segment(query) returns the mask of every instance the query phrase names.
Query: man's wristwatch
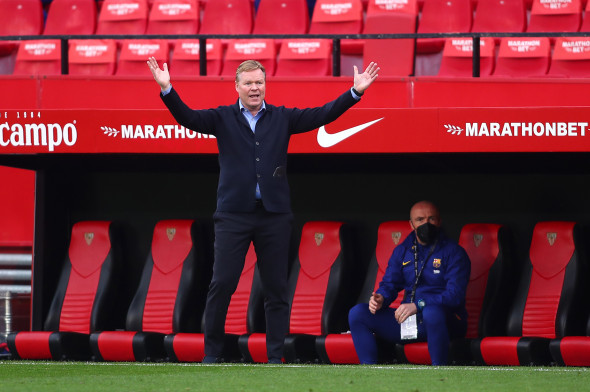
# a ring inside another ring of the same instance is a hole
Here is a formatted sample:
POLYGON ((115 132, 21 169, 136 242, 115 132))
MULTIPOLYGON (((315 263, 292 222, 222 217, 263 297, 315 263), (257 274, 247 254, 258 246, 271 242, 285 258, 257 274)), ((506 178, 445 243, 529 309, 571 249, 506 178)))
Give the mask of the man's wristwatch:
POLYGON ((422 311, 426 304, 424 300, 420 299, 417 302, 417 307, 419 311, 422 311))

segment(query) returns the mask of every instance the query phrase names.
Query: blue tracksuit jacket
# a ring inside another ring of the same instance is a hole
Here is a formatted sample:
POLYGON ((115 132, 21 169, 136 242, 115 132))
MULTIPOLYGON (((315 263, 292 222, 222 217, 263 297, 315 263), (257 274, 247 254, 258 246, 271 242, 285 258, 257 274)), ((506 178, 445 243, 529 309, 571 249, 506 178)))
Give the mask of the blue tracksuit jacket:
MULTIPOLYGON (((460 317, 467 317, 465 306, 465 300, 466 288, 469 280, 471 264, 468 256, 464 249, 455 242, 451 240, 441 231, 435 249, 428 259, 424 261, 431 249, 431 245, 422 246, 418 243, 418 272, 425 261, 424 268, 417 287, 414 304, 423 299, 427 305, 442 305, 446 306, 460 317)), ((416 232, 412 232, 401 244, 396 247, 390 258, 386 271, 377 291, 380 294, 384 296, 383 308, 387 308, 396 298, 399 291, 405 290, 405 297, 402 302, 405 303, 410 302, 410 296, 415 280, 414 254, 413 247, 416 232)))

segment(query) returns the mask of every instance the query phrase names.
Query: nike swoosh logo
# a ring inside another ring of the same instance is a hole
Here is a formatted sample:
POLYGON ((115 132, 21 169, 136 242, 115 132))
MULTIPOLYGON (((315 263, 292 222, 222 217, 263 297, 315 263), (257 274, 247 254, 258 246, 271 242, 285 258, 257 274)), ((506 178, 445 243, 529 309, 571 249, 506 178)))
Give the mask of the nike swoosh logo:
POLYGON ((318 143, 321 147, 328 148, 333 146, 337 144, 383 119, 381 118, 376 120, 363 124, 335 133, 330 134, 325 131, 325 126, 321 126, 318 131, 317 138, 318 143))
POLYGON ((402 265, 405 266, 411 262, 412 261, 405 261, 407 262, 403 262, 402 265))

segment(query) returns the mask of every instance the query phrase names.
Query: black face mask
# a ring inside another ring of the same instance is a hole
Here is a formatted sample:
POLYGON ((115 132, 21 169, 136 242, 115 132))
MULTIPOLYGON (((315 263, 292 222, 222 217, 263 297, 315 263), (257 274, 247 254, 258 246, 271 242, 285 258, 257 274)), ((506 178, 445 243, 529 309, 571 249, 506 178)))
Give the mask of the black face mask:
POLYGON ((421 225, 416 228, 416 234, 419 240, 424 243, 429 244, 433 243, 436 239, 439 231, 438 227, 429 222, 421 225))

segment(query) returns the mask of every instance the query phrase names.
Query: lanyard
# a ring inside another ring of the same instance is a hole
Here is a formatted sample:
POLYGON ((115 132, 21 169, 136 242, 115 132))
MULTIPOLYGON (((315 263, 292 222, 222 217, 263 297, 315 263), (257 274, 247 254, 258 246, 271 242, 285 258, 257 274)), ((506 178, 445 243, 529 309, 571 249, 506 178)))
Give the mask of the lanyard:
POLYGON ((410 302, 413 303, 414 301, 418 282, 421 276, 425 266, 428 260, 432 255, 438 242, 438 238, 431 247, 428 254, 424 260, 419 271, 418 270, 418 263, 419 265, 418 256, 418 246, 415 239, 413 245, 414 257, 414 261, 415 279, 414 283, 410 297, 410 302))

